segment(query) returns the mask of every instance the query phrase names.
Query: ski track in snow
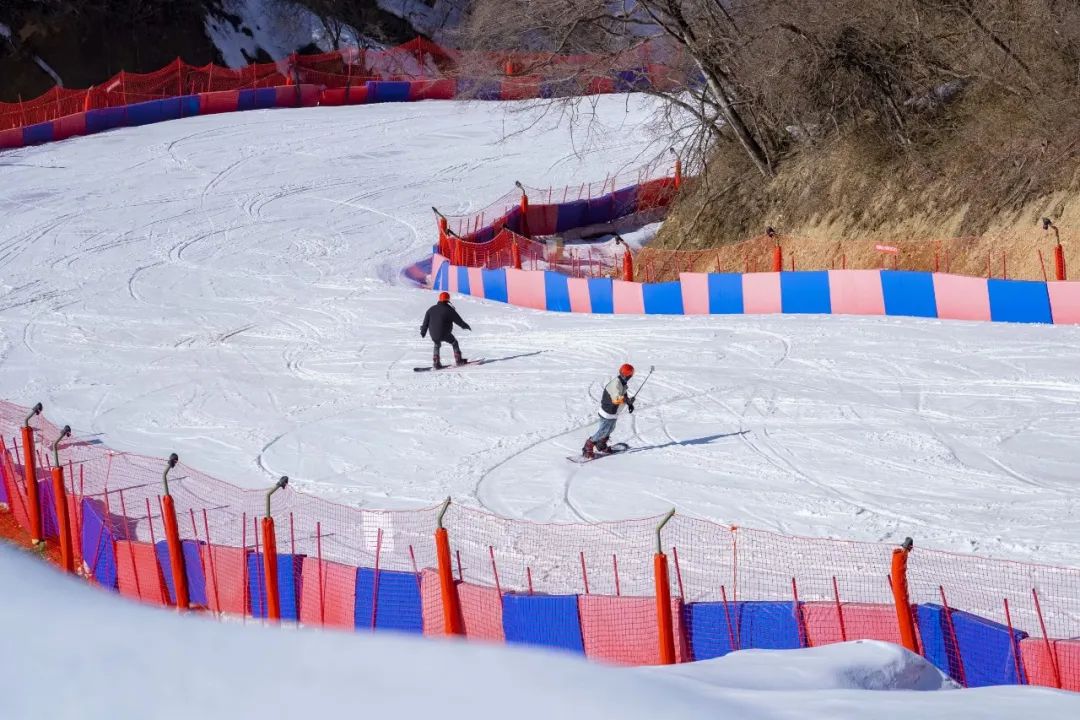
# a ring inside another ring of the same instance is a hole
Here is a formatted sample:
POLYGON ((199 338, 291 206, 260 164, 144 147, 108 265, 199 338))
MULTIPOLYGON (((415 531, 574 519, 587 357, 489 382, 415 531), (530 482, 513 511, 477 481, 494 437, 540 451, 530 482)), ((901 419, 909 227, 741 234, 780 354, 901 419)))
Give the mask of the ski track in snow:
POLYGON ((596 317, 548 314, 460 297, 455 302, 476 332, 460 334, 466 354, 494 361, 462 372, 415 374, 411 367, 429 360, 430 344, 416 332, 433 295, 403 281, 400 268, 428 254, 435 227, 429 206, 454 214, 478 209, 520 181, 536 186, 575 184, 638 166, 644 154, 663 152, 663 140, 648 146, 648 100, 609 96, 596 105, 605 126, 588 138, 547 117, 525 137, 503 138, 535 121, 535 113, 491 104, 426 103, 217 115, 115 132, 5 154, 0 175, 0 396, 29 405, 41 399, 51 420, 100 435, 113 448, 163 456, 176 450, 186 462, 231 482, 260 487, 284 473, 306 490, 347 503, 377 507, 425 506, 447 495, 507 516, 543 521, 588 521, 638 517, 675 507, 686 514, 790 533, 897 542, 910 535, 921 545, 1048 562, 1074 563, 1080 546, 1080 509, 1075 468, 1080 460, 1080 329, 889 318, 799 317, 596 317), (632 445, 627 454, 580 466, 565 461, 592 431, 598 397, 609 375, 625 360, 658 367, 634 415, 622 417, 614 438, 632 445))

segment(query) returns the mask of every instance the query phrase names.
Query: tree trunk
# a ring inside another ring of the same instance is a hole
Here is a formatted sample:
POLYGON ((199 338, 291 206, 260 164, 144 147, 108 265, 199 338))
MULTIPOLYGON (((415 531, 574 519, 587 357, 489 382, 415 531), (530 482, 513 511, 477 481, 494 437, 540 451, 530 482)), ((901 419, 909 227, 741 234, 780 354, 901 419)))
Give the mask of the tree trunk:
POLYGON ((740 145, 764 178, 771 178, 774 174, 765 151, 749 129, 738 110, 733 106, 725 89, 716 75, 711 69, 707 69, 698 57, 694 54, 694 62, 702 73, 711 92, 720 108, 724 118, 735 134, 740 145))

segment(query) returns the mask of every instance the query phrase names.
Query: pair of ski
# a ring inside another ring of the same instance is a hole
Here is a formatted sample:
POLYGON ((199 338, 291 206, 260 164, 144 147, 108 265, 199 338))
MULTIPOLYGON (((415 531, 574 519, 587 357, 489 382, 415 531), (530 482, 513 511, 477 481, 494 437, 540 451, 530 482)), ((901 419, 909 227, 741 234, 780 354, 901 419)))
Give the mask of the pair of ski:
POLYGON ((459 365, 455 364, 450 364, 437 368, 433 366, 415 367, 413 368, 414 372, 438 371, 445 370, 451 370, 468 366, 484 364, 487 360, 482 358, 468 361, 459 365))

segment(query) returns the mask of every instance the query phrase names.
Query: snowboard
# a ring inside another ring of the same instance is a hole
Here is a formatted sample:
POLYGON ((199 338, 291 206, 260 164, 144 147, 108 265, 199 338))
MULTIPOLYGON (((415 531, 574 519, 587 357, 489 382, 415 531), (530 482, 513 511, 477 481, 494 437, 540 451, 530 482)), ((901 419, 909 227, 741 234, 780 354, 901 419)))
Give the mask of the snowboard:
MULTIPOLYGON (((451 370, 474 365, 484 364, 485 359, 481 358, 468 361, 462 365, 450 364, 438 369, 438 371, 451 370)), ((425 366, 423 367, 413 367, 414 372, 437 371, 433 366, 425 366)))
POLYGON ((629 445, 625 443, 617 443, 609 446, 610 452, 606 453, 596 453, 593 458, 587 458, 582 455, 576 456, 568 456, 567 459, 578 464, 583 464, 597 460, 607 456, 622 453, 629 449, 629 445))

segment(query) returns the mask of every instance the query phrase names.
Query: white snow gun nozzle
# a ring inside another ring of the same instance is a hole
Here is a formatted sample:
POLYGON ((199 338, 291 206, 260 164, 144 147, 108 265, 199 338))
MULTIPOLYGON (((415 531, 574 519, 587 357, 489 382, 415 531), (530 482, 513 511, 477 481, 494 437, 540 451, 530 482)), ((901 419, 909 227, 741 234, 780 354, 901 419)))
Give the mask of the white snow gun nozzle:
POLYGON ((163 473, 164 495, 169 497, 168 476, 169 472, 177 465, 179 459, 177 453, 173 453, 168 457, 167 465, 163 473))
POLYGON ((28 415, 24 421, 24 427, 29 427, 29 421, 35 416, 40 414, 43 409, 43 405, 39 402, 33 407, 28 415))
POLYGON ((673 507, 668 513, 664 515, 656 530, 656 550, 657 554, 663 554, 661 535, 662 530, 675 514, 676 511, 673 507))
POLYGON ((266 498, 266 517, 270 517, 271 513, 271 496, 277 491, 286 487, 289 481, 288 476, 282 476, 268 492, 266 498))
POLYGON ((61 431, 61 432, 53 444, 52 448, 54 456, 54 466, 59 468, 60 464, 58 454, 58 445, 62 440, 71 435, 71 429, 70 425, 65 425, 61 431))

